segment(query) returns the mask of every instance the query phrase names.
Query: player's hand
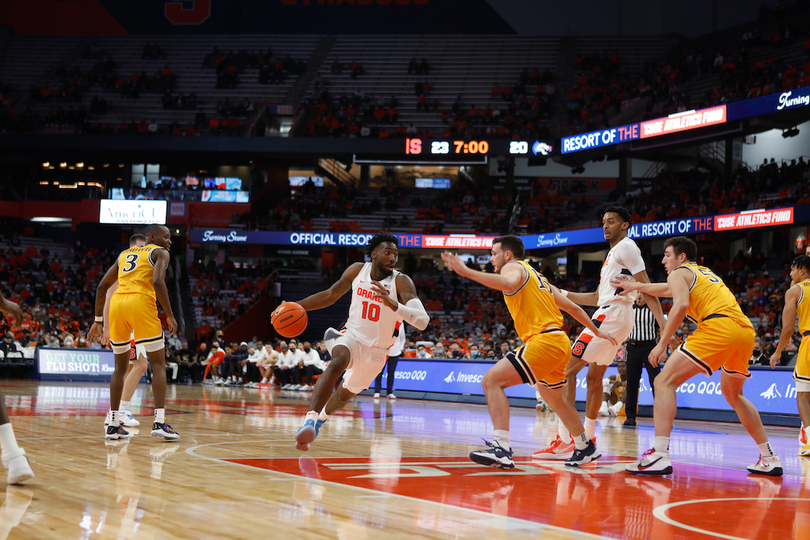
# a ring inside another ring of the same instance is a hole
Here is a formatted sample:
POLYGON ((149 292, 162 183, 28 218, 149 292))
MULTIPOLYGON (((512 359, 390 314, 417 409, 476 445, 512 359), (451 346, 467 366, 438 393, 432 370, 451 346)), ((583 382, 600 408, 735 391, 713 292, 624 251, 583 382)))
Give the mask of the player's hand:
POLYGON ((441 254, 441 257, 446 267, 458 274, 462 275, 464 271, 467 267, 459 257, 454 253, 446 251, 441 254))
POLYGON ((779 352, 774 352, 774 353, 770 358, 770 364, 771 368, 775 368, 776 366, 779 362, 781 358, 781 351, 777 351, 779 352))
POLYGON ((399 304, 396 300, 391 298, 388 291, 379 282, 372 280, 371 284, 375 294, 374 298, 380 299, 385 305, 394 311, 398 310, 399 304))
POLYGON ((18 331, 22 323, 23 317, 21 309, 18 304, 4 299, 4 302, 0 306, 2 311, 10 315, 14 318, 14 323, 13 321, 11 330, 18 331))
POLYGON ((110 341, 109 333, 106 327, 100 339, 100 343, 103 347, 107 347, 110 341))
POLYGON ((94 322, 87 334, 87 341, 90 343, 98 342, 102 338, 103 330, 103 323, 94 322))
POLYGON ((631 280, 629 276, 620 275, 615 277, 610 280, 610 285, 615 288, 620 289, 619 295, 622 296, 626 295, 641 288, 642 284, 633 280, 631 280))
POLYGON ((657 367, 662 361, 666 360, 666 355, 667 343, 663 342, 658 344, 650 353, 648 357, 648 361, 653 367, 657 367))
POLYGON ((672 352, 674 352, 680 345, 680 343, 675 335, 673 335, 670 339, 668 343, 672 352))
POLYGON ((619 344, 613 335, 607 332, 600 331, 597 327, 595 334, 596 337, 610 341, 615 347, 619 344))
POLYGON ((178 328, 178 324, 176 320, 173 316, 169 316, 168 318, 167 316, 167 324, 169 328, 170 332, 169 336, 174 336, 176 333, 178 328))

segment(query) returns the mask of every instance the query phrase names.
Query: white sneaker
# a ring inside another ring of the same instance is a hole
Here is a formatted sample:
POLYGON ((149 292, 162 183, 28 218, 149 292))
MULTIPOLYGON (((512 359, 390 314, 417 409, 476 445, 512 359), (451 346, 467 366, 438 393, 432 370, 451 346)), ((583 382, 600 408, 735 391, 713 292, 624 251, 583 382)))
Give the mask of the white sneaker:
POLYGON ((313 386, 307 385, 302 385, 299 390, 304 391, 311 391, 313 390, 313 386))
POLYGON ((134 418, 130 411, 126 410, 124 411, 119 411, 119 416, 121 421, 121 425, 128 427, 136 427, 140 425, 140 422, 134 418))
POLYGON ((613 417, 617 417, 619 414, 623 405, 621 402, 617 402, 616 404, 608 408, 609 416, 613 417))
POLYGON ((783 471, 780 459, 774 455, 775 456, 763 457, 761 456, 756 464, 747 467, 747 470, 752 473, 773 476, 782 476, 783 471))
POLYGON ((376 398, 380 398, 380 393, 374 393, 373 397, 376 398))
POLYGON ((13 452, 9 452, 2 455, 2 463, 4 468, 8 470, 7 481, 8 484, 18 484, 30 479, 34 478, 34 473, 27 458, 23 449, 21 448, 13 452))
POLYGON ((652 448, 644 453, 639 461, 626 467, 626 471, 634 474, 655 475, 663 475, 672 474, 673 470, 670 458, 669 453, 657 452, 652 448))
POLYGON ((390 394, 388 394, 387 397, 388 399, 395 400, 396 398, 396 396, 392 393, 390 394))
POLYGON ((602 402, 602 404, 599 410, 598 415, 599 416, 610 416, 609 408, 608 407, 606 402, 602 402))

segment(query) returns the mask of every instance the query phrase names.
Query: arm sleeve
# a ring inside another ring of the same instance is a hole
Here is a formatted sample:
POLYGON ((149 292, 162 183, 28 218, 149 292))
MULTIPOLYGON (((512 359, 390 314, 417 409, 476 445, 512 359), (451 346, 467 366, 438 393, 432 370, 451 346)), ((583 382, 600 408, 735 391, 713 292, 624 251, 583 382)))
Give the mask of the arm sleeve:
POLYGON ((418 298, 413 298, 404 305, 400 303, 396 312, 401 315, 404 320, 421 331, 425 330, 427 327, 430 319, 421 302, 418 298))

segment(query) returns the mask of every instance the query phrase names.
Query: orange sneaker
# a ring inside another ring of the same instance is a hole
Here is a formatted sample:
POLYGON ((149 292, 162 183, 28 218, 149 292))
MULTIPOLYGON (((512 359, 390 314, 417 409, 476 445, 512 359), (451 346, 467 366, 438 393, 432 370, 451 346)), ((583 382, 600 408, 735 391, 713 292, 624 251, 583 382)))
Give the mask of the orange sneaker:
POLYGON ((574 453, 575 445, 572 438, 568 443, 563 443, 563 442, 558 434, 556 438, 547 448, 533 453, 531 458, 539 460, 563 460, 563 461, 571 459, 574 453))
POLYGON ((806 428, 802 425, 800 432, 799 440, 802 445, 806 445, 808 441, 805 429, 806 428))

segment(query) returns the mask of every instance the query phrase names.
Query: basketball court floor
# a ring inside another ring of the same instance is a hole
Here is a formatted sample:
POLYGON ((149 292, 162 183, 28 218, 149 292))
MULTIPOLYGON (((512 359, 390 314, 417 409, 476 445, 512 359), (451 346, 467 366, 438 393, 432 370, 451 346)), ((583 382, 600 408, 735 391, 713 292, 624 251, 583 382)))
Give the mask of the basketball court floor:
POLYGON ((308 453, 295 450, 293 437, 306 411, 309 393, 193 386, 169 386, 166 419, 183 436, 179 443, 162 442, 148 436, 153 410, 150 390, 139 389, 131 408, 143 424, 131 442, 104 441, 102 424, 109 404, 106 384, 0 381, 20 445, 26 449, 37 477, 22 486, 0 486, 0 539, 273 538, 362 540, 383 538, 488 539, 592 539, 596 538, 705 539, 810 539, 810 461, 798 457, 797 429, 765 426, 786 470, 782 479, 749 475, 744 468, 757 460, 757 448, 739 424, 677 421, 672 437, 673 475, 663 478, 630 476, 623 471, 625 464, 652 445, 652 421, 643 417, 637 430, 622 427, 622 419, 600 420, 597 435, 603 459, 573 471, 555 462, 532 462, 530 453, 546 445, 556 432, 556 415, 513 407, 511 433, 517 468, 506 472, 469 462, 467 455, 492 434, 486 405, 360 397, 327 422, 308 453))

